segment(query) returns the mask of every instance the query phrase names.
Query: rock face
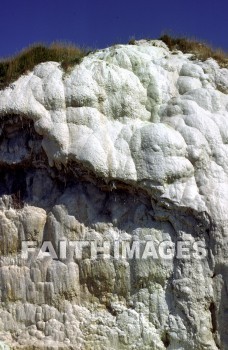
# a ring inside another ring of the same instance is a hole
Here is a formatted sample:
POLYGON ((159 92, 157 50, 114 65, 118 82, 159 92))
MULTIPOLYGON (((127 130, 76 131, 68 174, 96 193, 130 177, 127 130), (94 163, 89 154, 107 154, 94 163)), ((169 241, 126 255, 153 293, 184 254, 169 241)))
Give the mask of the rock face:
POLYGON ((117 45, 91 54, 69 72, 65 73, 57 62, 42 63, 0 93, 0 217, 0 301, 0 349, 14 349, 149 350, 228 349, 228 264, 227 260, 228 218, 228 70, 220 67, 211 58, 204 62, 197 61, 189 54, 169 51, 165 44, 159 41, 139 41, 134 45, 117 45), (192 255, 179 257, 176 253, 169 259, 156 253, 147 243, 152 241, 155 251, 163 240, 173 245, 199 243, 204 245, 207 257, 192 255), (94 258, 88 245, 80 258, 75 252, 74 242, 79 240, 103 245, 110 241, 110 257, 100 254, 94 258), (119 257, 114 254, 114 243, 144 244, 144 255, 119 257), (57 256, 37 256, 43 241, 50 242, 57 256), (28 257, 23 256, 22 241, 36 242, 35 254, 29 251, 28 257), (60 242, 66 247, 65 254, 59 256, 60 242))

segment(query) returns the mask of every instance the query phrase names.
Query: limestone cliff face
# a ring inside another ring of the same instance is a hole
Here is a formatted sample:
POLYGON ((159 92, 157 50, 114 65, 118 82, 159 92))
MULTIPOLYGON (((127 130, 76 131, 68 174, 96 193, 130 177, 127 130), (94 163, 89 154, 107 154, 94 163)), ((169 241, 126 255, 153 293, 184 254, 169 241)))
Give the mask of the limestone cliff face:
POLYGON ((190 54, 169 51, 165 44, 159 41, 140 41, 133 45, 117 45, 91 54, 66 74, 56 62, 42 63, 0 93, 0 253, 0 349, 20 349, 149 350, 228 349, 228 263, 227 259, 228 225, 228 69, 221 69, 213 59, 202 62, 194 60, 190 54), (207 249, 207 258, 197 259, 192 255, 188 258, 136 257, 132 259, 117 258, 111 249, 112 258, 106 259, 101 255, 92 260, 88 248, 79 259, 69 241, 146 242, 151 239, 156 247, 165 240, 171 243, 201 241, 207 249), (27 260, 21 255, 22 241, 36 241, 39 248, 43 241, 50 241, 57 253, 60 241, 66 242, 66 256, 40 258, 30 253, 27 260))

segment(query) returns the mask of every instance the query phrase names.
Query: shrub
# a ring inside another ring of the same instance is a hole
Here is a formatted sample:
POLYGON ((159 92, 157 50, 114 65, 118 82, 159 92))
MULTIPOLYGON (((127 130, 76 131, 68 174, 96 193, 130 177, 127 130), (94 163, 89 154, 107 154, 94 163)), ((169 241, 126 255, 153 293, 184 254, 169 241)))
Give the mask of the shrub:
POLYGON ((81 49, 71 44, 60 43, 56 42, 47 47, 45 44, 39 44, 33 45, 23 50, 17 55, 7 59, 0 60, 0 89, 5 87, 17 79, 23 74, 33 69, 35 65, 36 65, 42 62, 53 61, 60 62, 64 70, 68 70, 72 66, 79 63, 84 56, 88 54, 88 50, 81 49))
POLYGON ((195 58, 197 58, 200 60, 204 61, 209 58, 213 58, 214 59, 218 62, 221 67, 228 67, 228 54, 223 51, 219 49, 215 50, 213 49, 208 45, 202 42, 195 40, 188 39, 184 37, 171 37, 170 35, 166 34, 158 38, 161 40, 168 46, 171 51, 176 50, 180 50, 185 53, 190 53, 194 54, 195 58))
POLYGON ((136 40, 134 36, 131 36, 128 42, 129 45, 135 45, 136 40))

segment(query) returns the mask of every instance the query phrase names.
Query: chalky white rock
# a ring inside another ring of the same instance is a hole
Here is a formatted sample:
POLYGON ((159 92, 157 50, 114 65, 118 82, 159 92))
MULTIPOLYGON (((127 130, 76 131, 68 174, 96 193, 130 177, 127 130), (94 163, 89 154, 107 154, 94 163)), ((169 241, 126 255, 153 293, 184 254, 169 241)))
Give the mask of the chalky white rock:
POLYGON ((203 62, 179 51, 171 52, 162 41, 141 40, 132 45, 117 45, 91 53, 66 73, 57 62, 42 63, 0 92, 0 111, 2 134, 0 142, 1 188, 0 213, 1 264, 0 269, 0 348, 26 349, 33 344, 36 349, 116 349, 137 350, 228 349, 227 325, 228 294, 227 290, 228 266, 226 252, 228 224, 228 69, 222 68, 212 58, 203 62), (69 249, 66 261, 48 259, 23 261, 20 257, 20 240, 37 241, 50 240, 57 250, 59 240, 88 239, 144 239, 149 235, 157 242, 167 239, 175 243, 179 240, 199 240, 204 242, 208 252, 207 259, 172 260, 168 262, 161 259, 106 260, 98 259, 92 262, 87 255, 82 261, 76 260, 69 249))

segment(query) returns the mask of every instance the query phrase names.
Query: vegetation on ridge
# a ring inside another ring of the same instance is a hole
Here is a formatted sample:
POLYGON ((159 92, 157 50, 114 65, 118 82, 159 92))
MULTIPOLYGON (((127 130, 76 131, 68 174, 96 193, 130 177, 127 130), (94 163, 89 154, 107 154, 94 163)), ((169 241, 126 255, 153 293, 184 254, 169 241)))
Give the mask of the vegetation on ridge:
MULTIPOLYGON (((17 79, 23 74, 33 69, 35 65, 43 62, 52 61, 60 62, 63 69, 66 71, 74 65, 80 63, 81 59, 89 53, 89 51, 78 47, 72 44, 60 43, 59 41, 48 46, 44 44, 35 44, 23 50, 18 54, 9 58, 0 60, 0 89, 4 88, 17 79)), ((189 39, 185 37, 173 37, 167 34, 163 34, 159 39, 163 41, 168 46, 171 51, 180 50, 185 53, 193 53, 193 57, 203 61, 211 57, 217 61, 221 67, 225 67, 228 68, 228 54, 221 50, 214 50, 206 44, 198 41, 189 39)), ((129 44, 134 44, 135 40, 131 38, 129 44)))
POLYGON ((79 63, 84 56, 88 54, 88 50, 81 49, 71 44, 59 43, 54 43, 49 46, 42 44, 37 44, 33 45, 26 49, 22 50, 19 54, 7 59, 0 60, 0 89, 4 88, 14 81, 18 79, 21 75, 33 69, 35 65, 43 62, 52 61, 61 62, 61 65, 65 71, 72 66, 79 63))
POLYGON ((224 50, 218 49, 214 50, 208 45, 202 42, 184 37, 173 37, 167 34, 165 34, 158 39, 161 40, 168 46, 171 51, 178 50, 182 51, 184 53, 190 53, 194 54, 195 58, 204 61, 209 58, 212 58, 217 61, 220 66, 223 67, 228 67, 228 54, 223 51, 224 50))
MULTIPOLYGON (((220 66, 223 67, 228 68, 228 54, 221 49, 215 49, 211 48, 208 44, 199 41, 195 39, 189 39, 185 37, 175 37, 168 34, 164 34, 157 40, 162 40, 168 47, 171 51, 175 51, 179 50, 185 53, 189 53, 193 54, 193 59, 198 59, 204 61, 209 58, 212 58, 217 61, 220 66)), ((128 43, 130 45, 134 45, 136 40, 133 36, 128 43)), ((152 39, 146 39, 149 41, 152 39)))

